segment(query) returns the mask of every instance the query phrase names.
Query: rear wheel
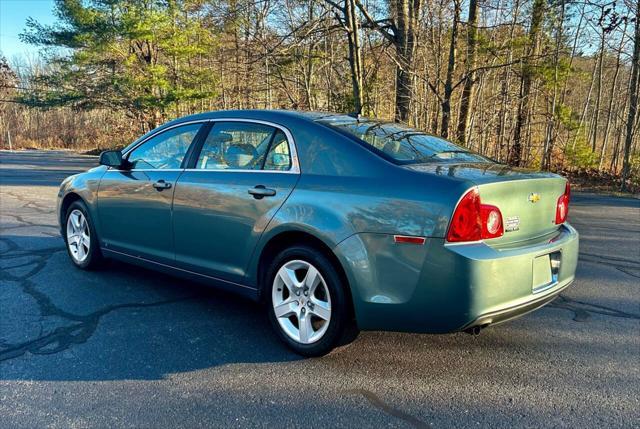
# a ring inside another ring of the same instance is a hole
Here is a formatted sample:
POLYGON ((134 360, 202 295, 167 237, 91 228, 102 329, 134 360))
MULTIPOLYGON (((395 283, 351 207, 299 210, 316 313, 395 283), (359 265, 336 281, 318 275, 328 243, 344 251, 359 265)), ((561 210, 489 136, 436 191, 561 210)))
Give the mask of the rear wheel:
POLYGON ((72 203, 67 210, 65 228, 65 241, 68 253, 74 265, 82 269, 92 269, 97 267, 102 261, 102 256, 99 247, 96 233, 86 205, 79 200, 72 203))
POLYGON ((344 292, 346 287, 330 261, 320 252, 312 248, 301 246, 296 246, 285 250, 276 256, 268 270, 267 279, 268 284, 269 313, 271 323, 281 339, 296 352, 305 356, 323 356, 344 341, 346 332, 351 331, 350 305, 348 295, 344 292))

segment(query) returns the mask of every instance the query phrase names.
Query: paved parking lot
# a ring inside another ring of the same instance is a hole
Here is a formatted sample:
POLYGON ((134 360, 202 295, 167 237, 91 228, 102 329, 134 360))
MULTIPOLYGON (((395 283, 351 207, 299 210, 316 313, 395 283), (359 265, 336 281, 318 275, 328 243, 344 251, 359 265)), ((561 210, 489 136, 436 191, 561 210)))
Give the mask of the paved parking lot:
POLYGON ((353 344, 322 358, 303 360, 280 345, 259 305, 199 285, 116 262, 97 272, 77 271, 68 259, 56 225, 54 209, 57 185, 63 177, 93 165, 97 159, 63 152, 0 152, 0 427, 245 427, 249 426, 288 427, 639 427, 640 418, 640 201, 575 193, 569 219, 581 234, 581 251, 576 283, 550 305, 518 320, 486 330, 478 337, 462 334, 436 336, 370 332, 361 334, 353 344))

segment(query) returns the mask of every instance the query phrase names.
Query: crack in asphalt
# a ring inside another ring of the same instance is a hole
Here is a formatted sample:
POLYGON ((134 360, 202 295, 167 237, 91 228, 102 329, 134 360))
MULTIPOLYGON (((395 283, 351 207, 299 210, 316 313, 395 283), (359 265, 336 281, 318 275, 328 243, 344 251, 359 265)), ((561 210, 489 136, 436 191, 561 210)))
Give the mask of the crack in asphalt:
POLYGON ((392 406, 383 401, 378 395, 371 391, 364 389, 350 389, 345 392, 349 394, 361 395, 371 404, 387 414, 402 420, 414 427, 419 429, 430 428, 432 427, 432 425, 423 421, 408 413, 392 406))
POLYGON ((29 261, 6 267, 0 273, 0 280, 10 281, 19 285, 25 293, 32 297, 39 307, 40 317, 56 316, 74 323, 68 326, 58 327, 52 332, 32 340, 16 344, 12 344, 0 339, 0 345, 5 349, 0 351, 0 362, 21 356, 27 352, 34 354, 51 354, 64 351, 74 344, 81 344, 87 341, 95 332, 101 317, 116 310, 128 308, 143 308, 171 304, 194 299, 194 297, 183 297, 175 299, 146 303, 125 303, 105 307, 87 315, 80 315, 68 312, 55 305, 48 295, 38 290, 31 278, 42 271, 48 260, 55 254, 66 250, 62 247, 53 247, 35 250, 24 250, 14 241, 5 237, 0 237, 0 241, 6 244, 6 249, 0 253, 3 260, 31 257, 29 261), (30 266, 34 266, 22 275, 11 274, 9 270, 30 266))
POLYGON ((60 316, 60 317, 73 320, 74 315, 56 307, 47 295, 38 290, 35 284, 29 279, 41 271, 45 266, 47 261, 55 254, 64 250, 64 248, 48 248, 36 250, 23 250, 12 240, 5 237, 0 237, 0 241, 5 243, 8 247, 8 249, 0 253, 3 260, 30 257, 35 258, 25 263, 14 267, 8 267, 0 271, 0 280, 5 280, 14 282, 21 286, 24 292, 31 296, 40 307, 41 315, 46 316, 60 316), (34 267, 21 275, 13 275, 8 270, 31 265, 34 267), (12 254, 7 254, 10 252, 15 252, 12 254))
POLYGON ((628 271, 626 268, 616 267, 617 270, 623 273, 633 277, 638 278, 640 279, 640 274, 638 274, 628 271))
POLYGON ((0 230, 10 230, 19 228, 32 227, 38 227, 57 228, 57 226, 49 224, 36 223, 31 221, 25 220, 23 216, 12 214, 7 213, 3 213, 2 216, 13 217, 20 225, 10 226, 4 226, 0 227, 0 230))
POLYGON ((596 314, 613 317, 620 318, 640 320, 640 314, 630 313, 604 306, 596 304, 581 301, 570 298, 560 294, 554 301, 549 304, 549 307, 567 310, 574 313, 573 321, 582 322, 587 321, 591 316, 591 314, 596 314))
POLYGON ((5 349, 0 351, 0 362, 16 358, 21 356, 27 352, 38 355, 54 354, 66 350, 74 344, 83 344, 94 334, 100 320, 104 316, 116 310, 130 308, 144 308, 153 307, 176 303, 193 299, 193 297, 184 297, 177 299, 147 303, 128 303, 109 306, 87 315, 75 315, 66 319, 78 322, 79 323, 67 326, 58 327, 50 333, 32 340, 18 344, 11 344, 3 341, 2 343, 5 349))
POLYGON ((607 230, 614 231, 617 233, 633 233, 640 234, 640 229, 623 229, 617 226, 593 225, 594 224, 581 223, 571 222, 571 225, 577 228, 588 228, 592 230, 607 230))
POLYGON ((640 267, 640 261, 636 260, 629 259, 604 255, 580 252, 581 260, 583 256, 589 259, 603 263, 605 263, 601 261, 608 261, 621 263, 625 263, 631 265, 635 267, 640 267))
MULTIPOLYGON (((18 284, 24 293, 32 297, 38 306, 41 321, 46 317, 55 316, 72 323, 71 325, 57 327, 52 332, 42 335, 42 328, 36 338, 24 342, 12 344, 0 337, 0 362, 20 357, 27 352, 40 355, 53 354, 66 350, 73 345, 85 343, 95 332, 102 317, 116 310, 132 308, 145 308, 166 305, 194 299, 190 296, 156 302, 126 303, 108 306, 86 315, 80 315, 68 312, 55 305, 48 295, 37 289, 36 284, 30 279, 41 272, 50 258, 57 253, 66 251, 64 246, 59 246, 37 249, 24 249, 13 240, 6 237, 0 237, 0 242, 4 243, 4 249, 0 253, 0 257, 3 262, 28 258, 25 262, 5 265, 0 272, 0 281, 9 281, 18 284), (20 275, 12 274, 11 270, 30 267, 26 272, 20 275)), ((37 226, 45 226, 52 227, 52 225, 40 225, 29 221, 18 215, 6 214, 22 224, 16 227, 37 226)), ((60 234, 46 234, 57 237, 60 234)))
POLYGON ((55 212, 49 206, 44 204, 37 201, 26 199, 28 198, 24 196, 13 192, 8 192, 4 191, 5 194, 13 197, 23 203, 22 208, 29 208, 36 211, 41 214, 51 214, 55 212))
POLYGON ((640 273, 640 262, 633 260, 622 258, 603 255, 580 252, 580 261, 598 264, 617 269, 619 271, 632 277, 640 278, 640 274, 630 271, 631 270, 638 270, 640 273))

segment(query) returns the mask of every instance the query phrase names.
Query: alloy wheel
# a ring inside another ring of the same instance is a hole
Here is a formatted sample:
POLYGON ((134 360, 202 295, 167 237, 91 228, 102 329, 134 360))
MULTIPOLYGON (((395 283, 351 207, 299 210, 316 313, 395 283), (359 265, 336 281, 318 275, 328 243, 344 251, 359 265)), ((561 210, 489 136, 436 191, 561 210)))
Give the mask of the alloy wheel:
POLYGON ((66 228, 67 240, 67 244, 71 255, 76 262, 81 263, 87 259, 90 249, 90 234, 89 225, 85 216, 80 210, 74 209, 68 216, 66 228))
POLYGON ((331 319, 331 297, 325 281, 318 269, 308 262, 300 260, 293 260, 282 265, 276 274, 272 290, 272 304, 277 321, 285 334, 295 341, 304 344, 311 344, 321 339, 327 330, 331 319))

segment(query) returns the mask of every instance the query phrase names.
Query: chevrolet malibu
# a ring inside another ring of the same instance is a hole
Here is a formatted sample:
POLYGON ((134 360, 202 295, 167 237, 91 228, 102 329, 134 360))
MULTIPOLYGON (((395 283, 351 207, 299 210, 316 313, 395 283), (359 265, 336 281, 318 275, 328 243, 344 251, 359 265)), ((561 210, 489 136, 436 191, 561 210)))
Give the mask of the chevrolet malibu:
POLYGON ((578 234, 567 222, 570 193, 568 181, 557 175, 510 168, 438 138, 399 124, 338 114, 258 110, 210 112, 174 120, 146 134, 121 151, 102 152, 99 167, 66 179, 60 186, 58 205, 60 226, 71 261, 79 268, 92 269, 105 258, 113 258, 208 283, 266 303, 270 320, 278 336, 295 351, 305 356, 319 356, 352 339, 359 330, 388 330, 423 333, 478 332, 485 327, 518 317, 550 302, 574 280, 578 251, 578 234))

